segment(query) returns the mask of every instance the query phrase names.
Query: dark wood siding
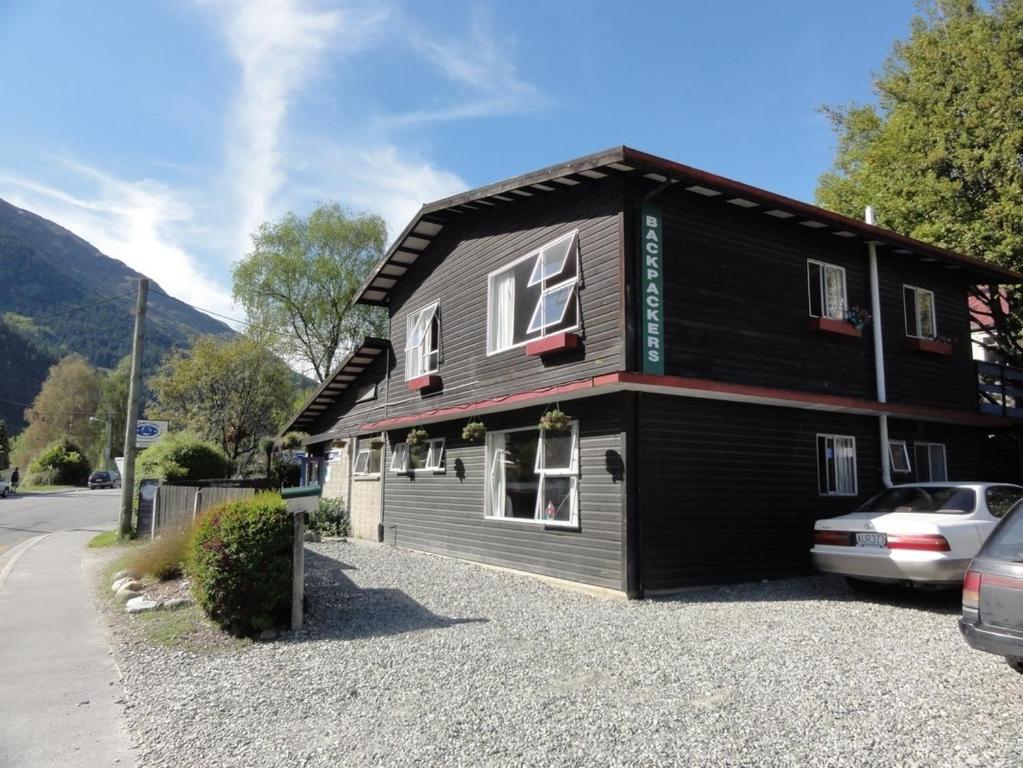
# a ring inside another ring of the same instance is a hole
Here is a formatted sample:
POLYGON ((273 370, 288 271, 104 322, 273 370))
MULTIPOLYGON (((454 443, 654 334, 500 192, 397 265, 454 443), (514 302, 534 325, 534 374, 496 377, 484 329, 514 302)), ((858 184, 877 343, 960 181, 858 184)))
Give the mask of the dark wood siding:
MULTIPOLYGON (((446 472, 442 474, 420 471, 410 475, 385 473, 384 539, 387 543, 624 591, 624 565, 622 552, 624 495, 622 466, 624 395, 612 395, 563 403, 562 408, 580 423, 579 530, 560 530, 529 522, 484 519, 484 444, 468 444, 461 440, 462 421, 425 425, 431 438, 446 438, 446 472)), ((537 423, 544 409, 534 408, 487 416, 484 423, 493 430, 531 426, 537 423)), ((397 429, 388 436, 391 444, 403 441, 406 431, 397 429)))
POLYGON ((393 365, 393 354, 385 348, 349 385, 307 430, 309 434, 320 434, 331 431, 347 434, 357 433, 360 424, 383 418, 386 414, 385 400, 386 368, 389 364, 393 365), (377 385, 376 398, 361 402, 356 402, 360 394, 375 383, 377 385))
POLYGON ((640 436, 639 457, 641 564, 644 590, 670 589, 690 585, 781 577, 809 572, 814 520, 850 512, 881 488, 877 418, 873 417, 646 394, 640 395, 640 436), (827 497, 818 495, 816 436, 819 432, 856 437, 858 496, 827 497))
POLYGON ((979 407, 975 369, 972 360, 967 287, 961 272, 935 264, 924 264, 914 258, 885 253, 888 258, 879 258, 880 287, 883 316, 887 392, 889 401, 977 411, 979 407), (937 334, 955 339, 953 356, 934 355, 908 349, 904 318, 903 287, 904 283, 934 291, 937 334))
POLYGON ((903 473, 892 472, 893 483, 915 482, 918 478, 914 444, 918 442, 940 443, 945 445, 948 476, 952 481, 999 481, 1005 479, 998 470, 992 471, 981 461, 982 443, 985 433, 977 428, 928 422, 889 419, 889 439, 906 441, 913 472, 903 473))
POLYGON ((619 180, 611 179, 576 189, 566 189, 510 205, 471 213, 449 224, 394 287, 390 307, 390 331, 396 361, 392 374, 390 412, 392 416, 562 383, 624 369, 624 333, 620 309, 619 238, 622 189, 619 180), (527 357, 522 347, 487 356, 486 336, 488 274, 547 242, 578 227, 582 282, 580 291, 583 349, 548 361, 527 357), (440 375, 444 383, 441 391, 427 395, 409 392, 404 381, 404 350, 407 314, 439 301, 442 327, 440 375))
POLYGON ((814 259, 845 267, 849 306, 870 307, 866 247, 764 215, 682 191, 657 199, 662 208, 665 243, 664 277, 666 352, 665 373, 746 384, 869 398, 875 395, 872 348, 869 330, 861 339, 808 330, 807 259, 814 259))

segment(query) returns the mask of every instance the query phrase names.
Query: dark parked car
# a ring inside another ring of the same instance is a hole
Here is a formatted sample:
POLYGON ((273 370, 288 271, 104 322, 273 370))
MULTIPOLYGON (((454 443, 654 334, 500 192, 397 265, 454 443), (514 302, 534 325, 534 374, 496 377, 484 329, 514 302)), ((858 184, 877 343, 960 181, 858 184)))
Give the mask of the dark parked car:
POLYGON ((1023 500, 1016 503, 996 528, 971 563, 964 578, 962 602, 962 616, 959 621, 960 628, 968 644, 975 649, 1003 656, 1014 670, 1023 674, 1023 500))
POLYGON ((104 488, 119 488, 121 484, 120 477, 116 472, 108 471, 98 471, 91 474, 88 480, 88 485, 89 489, 104 488))

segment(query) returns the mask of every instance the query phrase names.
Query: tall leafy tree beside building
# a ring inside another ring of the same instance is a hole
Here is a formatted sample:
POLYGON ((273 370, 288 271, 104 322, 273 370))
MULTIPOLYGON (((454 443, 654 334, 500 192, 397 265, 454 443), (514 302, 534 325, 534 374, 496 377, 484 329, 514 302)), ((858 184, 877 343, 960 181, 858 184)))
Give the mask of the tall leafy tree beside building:
POLYGON ((289 213, 277 221, 264 223, 253 236, 253 250, 233 267, 233 297, 242 304, 253 326, 251 332, 262 336, 278 354, 310 371, 317 382, 323 382, 344 356, 367 335, 383 335, 387 322, 382 310, 355 304, 358 289, 384 253, 387 229, 381 217, 374 215, 356 215, 333 202, 319 206, 306 218, 289 213))
POLYGON ((295 387, 295 377, 292 371, 259 340, 246 336, 229 340, 216 336, 203 336, 196 339, 191 349, 174 351, 166 357, 155 375, 147 381, 155 400, 146 408, 149 418, 169 420, 171 431, 186 430, 214 443, 233 461, 252 453, 262 436, 275 433, 289 413, 295 387))
MULTIPOLYGON (((817 199, 820 205, 853 217, 862 217, 866 204, 875 206, 879 225, 1013 269, 1023 268, 1023 0, 931 0, 922 3, 907 40, 897 42, 875 81, 878 106, 852 104, 825 110, 832 120, 838 140, 834 167, 819 180, 817 199)), ((1012 362, 1023 364, 1021 292, 1010 286, 1008 310, 987 291, 977 295, 984 303, 974 318, 993 331, 998 351, 1012 362)))

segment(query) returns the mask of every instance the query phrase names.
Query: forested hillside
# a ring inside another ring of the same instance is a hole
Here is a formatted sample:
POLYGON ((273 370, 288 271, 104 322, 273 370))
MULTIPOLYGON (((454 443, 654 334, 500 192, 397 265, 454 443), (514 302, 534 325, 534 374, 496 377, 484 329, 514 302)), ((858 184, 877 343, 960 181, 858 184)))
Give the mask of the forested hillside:
POLYGON ((25 405, 32 402, 55 359, 39 349, 30 341, 24 338, 0 319, 0 419, 6 423, 9 433, 17 433, 24 425, 23 413, 25 405))

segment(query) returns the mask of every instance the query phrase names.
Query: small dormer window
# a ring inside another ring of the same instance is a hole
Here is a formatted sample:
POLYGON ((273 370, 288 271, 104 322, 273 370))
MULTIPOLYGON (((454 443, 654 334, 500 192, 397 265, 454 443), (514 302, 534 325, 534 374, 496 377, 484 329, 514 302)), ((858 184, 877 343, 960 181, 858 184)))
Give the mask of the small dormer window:
POLYGON ((439 305, 435 303, 408 315, 405 354, 405 380, 409 381, 438 371, 440 339, 440 322, 439 305))
POLYGON ((576 329, 579 324, 578 295, 579 273, 578 250, 578 232, 573 231, 554 240, 490 274, 488 281, 488 325, 487 348, 489 354, 514 348, 555 333, 576 329))

